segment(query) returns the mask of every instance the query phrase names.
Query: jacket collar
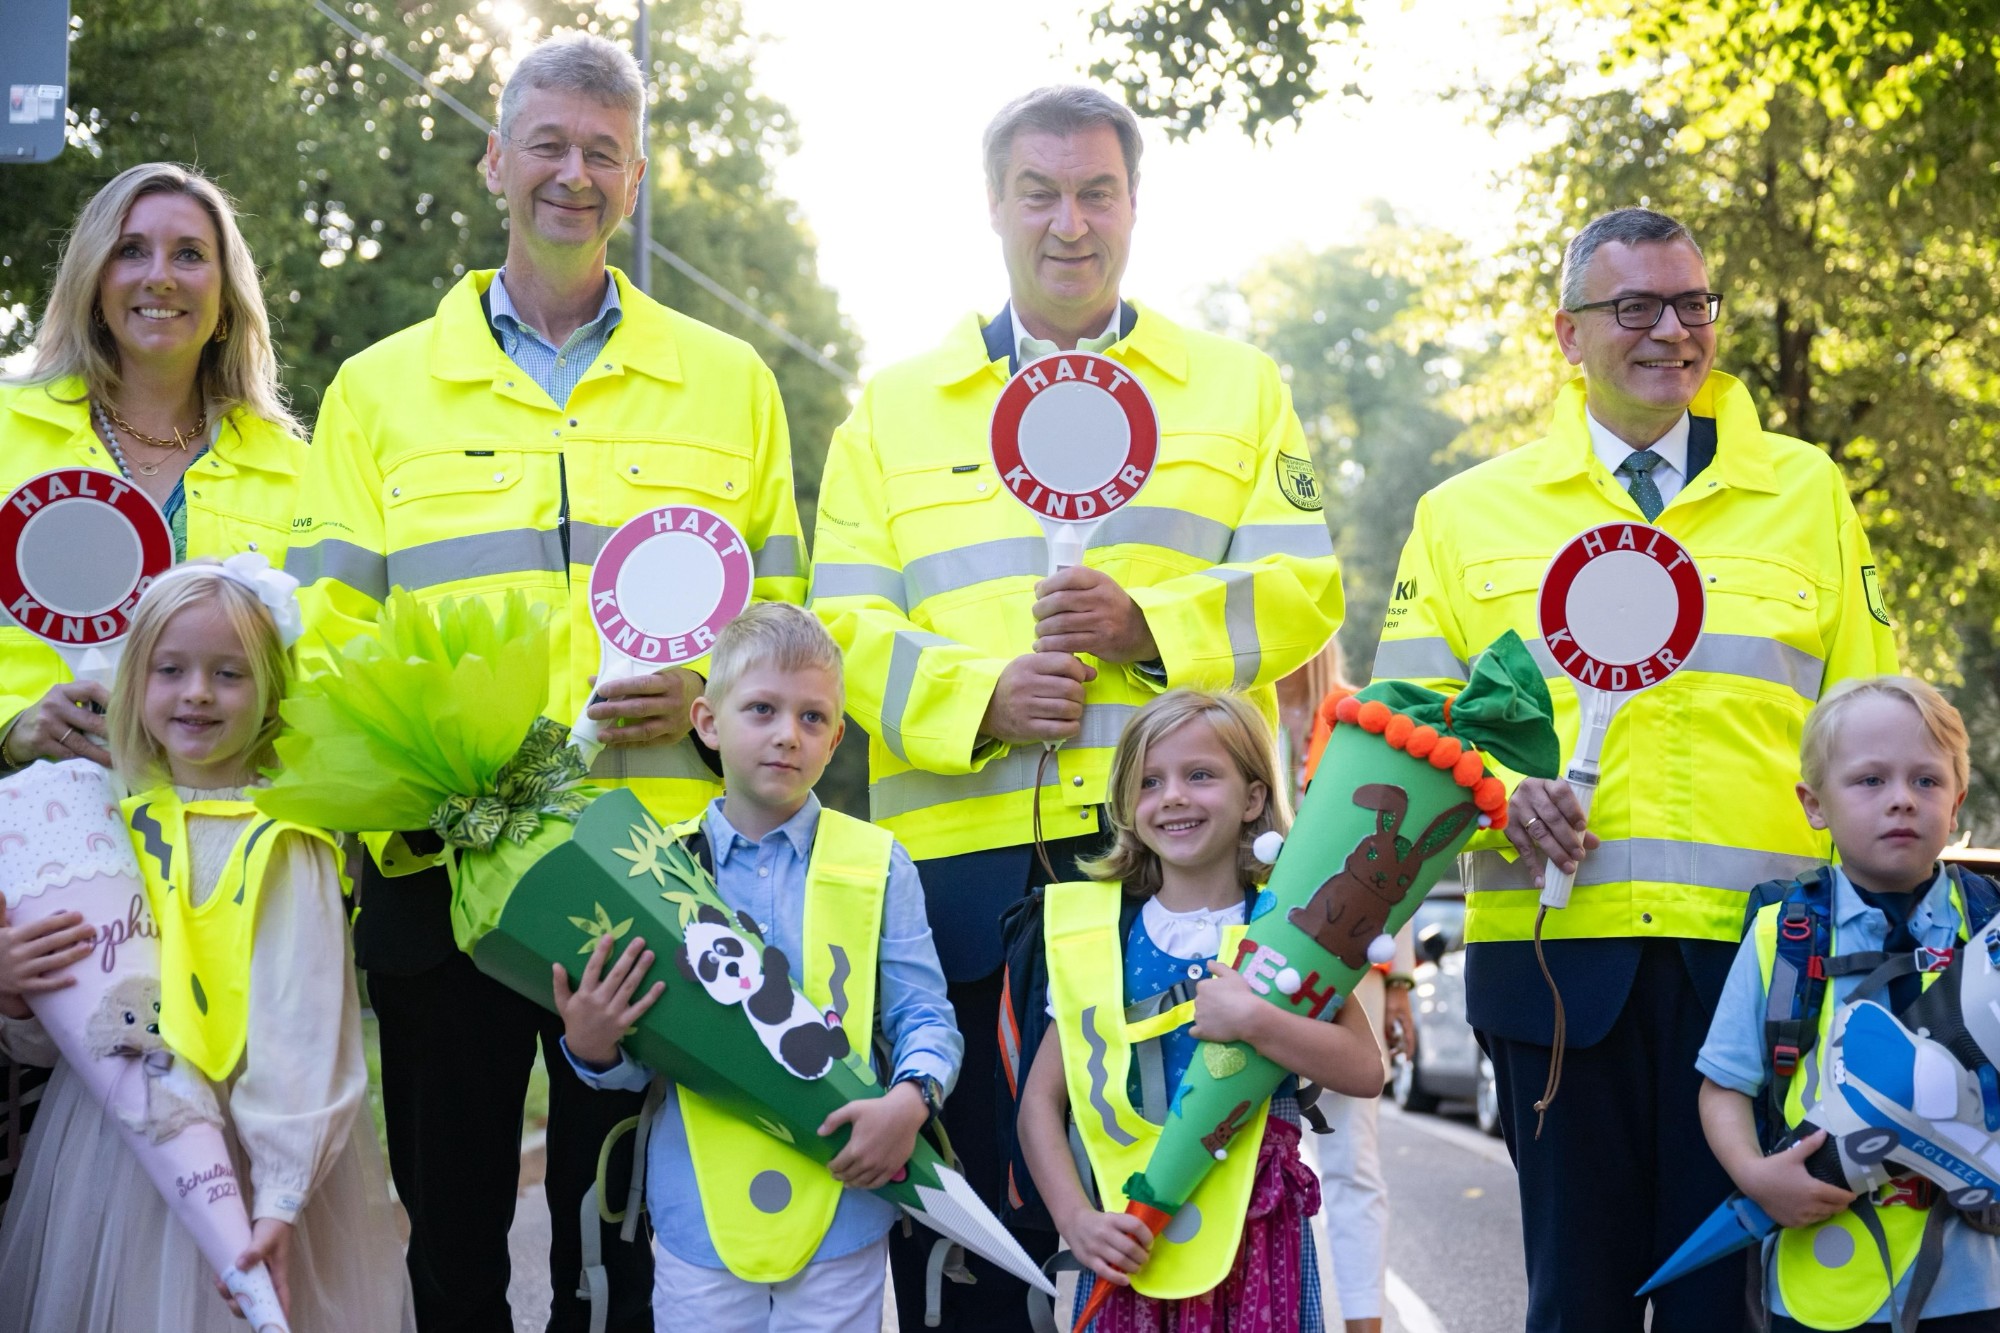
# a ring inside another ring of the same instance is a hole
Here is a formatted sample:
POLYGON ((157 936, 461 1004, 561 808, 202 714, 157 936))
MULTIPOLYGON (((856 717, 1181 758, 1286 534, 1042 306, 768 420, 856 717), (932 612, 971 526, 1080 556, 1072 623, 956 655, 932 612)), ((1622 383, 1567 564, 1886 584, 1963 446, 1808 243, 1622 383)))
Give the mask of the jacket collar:
MULTIPOLYGON (((70 376, 34 387, 14 397, 12 407, 21 414, 67 430, 80 463, 89 462, 85 456, 96 442, 84 383, 80 377, 70 376)), ((240 405, 224 415, 208 457, 217 465, 210 470, 219 475, 231 475, 241 466, 286 475, 297 475, 297 465, 286 449, 255 450, 246 434, 245 425, 262 424, 240 405)))
MULTIPOLYGON (((1712 371, 1687 409, 1699 427, 1701 419, 1713 419, 1715 434, 1715 459, 1704 472, 1712 470, 1721 483, 1734 488, 1774 493, 1779 490, 1769 446, 1747 387, 1730 375, 1712 371)), ((1538 480, 1551 485, 1589 474, 1597 464, 1586 419, 1584 379, 1577 377, 1565 384, 1556 396, 1538 480)))
MULTIPOLYGON (((447 293, 438 308, 431 344, 431 374, 440 379, 475 382, 497 380, 512 364, 496 342, 482 300, 497 270, 471 271, 447 293)), ((619 268, 607 266, 608 275, 617 283, 621 317, 603 352, 604 362, 614 369, 635 371, 666 382, 677 383, 683 378, 678 343, 667 309, 636 290, 619 268)))
MULTIPOLYGON (((974 313, 959 321, 936 354, 935 384, 942 387, 958 384, 983 373, 1005 380, 1013 373, 1012 323, 1010 305, 1004 303, 997 316, 988 320, 974 313)), ((1120 339, 1105 354, 1124 360, 1143 359, 1177 382, 1186 381, 1188 360, 1185 331, 1164 316, 1138 303, 1121 302, 1120 339)))

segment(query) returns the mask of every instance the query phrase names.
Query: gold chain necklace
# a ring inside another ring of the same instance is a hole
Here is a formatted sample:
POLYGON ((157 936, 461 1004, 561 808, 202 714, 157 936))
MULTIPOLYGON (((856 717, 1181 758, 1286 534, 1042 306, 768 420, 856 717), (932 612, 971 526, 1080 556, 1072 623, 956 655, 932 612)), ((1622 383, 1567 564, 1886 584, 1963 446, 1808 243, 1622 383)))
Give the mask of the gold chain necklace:
POLYGON ((207 425, 206 410, 202 411, 195 421, 185 432, 175 428, 171 439, 156 437, 145 433, 132 426, 107 400, 101 403, 110 422, 132 439, 158 449, 173 449, 185 452, 192 441, 200 437, 207 425))

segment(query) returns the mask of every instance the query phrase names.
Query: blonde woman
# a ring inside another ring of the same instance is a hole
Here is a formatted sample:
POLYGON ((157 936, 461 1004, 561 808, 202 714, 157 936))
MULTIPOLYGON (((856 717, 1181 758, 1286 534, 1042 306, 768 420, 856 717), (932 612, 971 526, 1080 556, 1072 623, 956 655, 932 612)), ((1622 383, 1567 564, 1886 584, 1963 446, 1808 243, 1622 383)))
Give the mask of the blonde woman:
MULTIPOLYGON (((122 474, 160 505, 173 531, 176 559, 258 552, 281 566, 306 448, 284 401, 257 272, 227 196, 196 170, 168 163, 147 163, 122 171, 85 204, 70 235, 23 376, 0 384, 0 495, 46 469, 81 466, 122 474)), ((0 630, 0 766, 82 757, 108 766, 101 685, 74 681, 55 652, 10 624, 0 630)))

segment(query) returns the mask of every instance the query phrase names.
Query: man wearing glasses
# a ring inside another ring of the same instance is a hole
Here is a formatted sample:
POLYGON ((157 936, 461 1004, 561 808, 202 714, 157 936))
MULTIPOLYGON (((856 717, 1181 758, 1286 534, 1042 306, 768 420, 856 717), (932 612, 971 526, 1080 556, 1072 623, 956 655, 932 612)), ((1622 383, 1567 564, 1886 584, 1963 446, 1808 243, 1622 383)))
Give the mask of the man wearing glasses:
MULTIPOLYGON (((633 209, 646 166, 637 149, 644 85, 630 54, 605 39, 580 34, 545 42, 522 59, 503 91, 484 174, 510 217, 505 267, 465 275, 428 319, 367 349, 344 364, 322 404, 288 564, 314 629, 336 646, 371 627, 393 585, 426 599, 521 592, 553 612, 549 677, 515 683, 566 722, 586 707, 605 724, 594 781, 631 786, 662 823, 696 815, 721 785, 687 735, 701 676, 684 668, 591 686, 600 651, 587 606, 590 566, 619 523, 661 505, 699 504, 726 517, 754 551, 757 599, 802 601, 806 574, 783 411, 773 376, 748 346, 652 301, 606 264, 607 241, 633 209)), ((481 974, 453 947, 447 880, 424 836, 390 839, 363 872, 354 941, 380 1025, 382 1078, 391 1168, 411 1221, 408 1261, 424 1332, 510 1330, 508 1234, 518 1179, 524 1097, 539 1037, 550 1088, 547 1164, 554 1331, 590 1328, 590 1307, 577 1296, 587 1239, 608 1272, 611 1330, 651 1330, 651 1260, 645 1244, 620 1243, 615 1225, 584 1238, 578 1216, 607 1132, 640 1109, 640 1094, 588 1090, 560 1054, 561 1020, 481 974)), ((622 1175, 628 1143, 612 1159, 622 1175)))
MULTIPOLYGON (((1518 1171, 1530 1297, 1527 1326, 1539 1333, 1640 1333, 1647 1303, 1632 1294, 1733 1187, 1708 1150, 1698 1121, 1696 1058, 1741 936, 1747 890, 1822 865, 1828 850, 1794 799, 1800 728, 1813 703, 1839 679, 1895 671, 1893 643, 1871 556, 1839 470, 1817 447, 1763 430, 1745 385, 1713 369, 1721 304, 1694 238, 1672 217, 1630 207, 1594 219, 1567 246, 1554 328, 1563 354, 1582 374, 1559 391, 1547 437, 1458 475, 1423 497, 1400 567, 1374 674, 1454 691, 1466 678, 1466 662, 1508 628, 1535 647, 1553 695, 1566 759, 1577 743, 1578 696, 1539 642, 1536 596, 1553 552, 1586 528, 1617 521, 1652 524, 1682 541, 1700 565, 1707 599, 1704 635, 1683 670, 1625 704, 1604 743, 1601 780, 1587 819, 1566 782, 1522 777, 1514 789, 1505 834, 1479 833, 1465 856, 1468 1012, 1498 1079, 1503 1127, 1518 1171), (1542 872, 1550 858, 1576 871, 1573 898, 1542 925, 1547 964, 1567 1012, 1566 1044, 1557 1050, 1554 1007, 1532 945, 1542 872), (1537 1119, 1554 1061, 1560 1060, 1559 1093, 1537 1119)), ((1731 1333, 1745 1324, 1745 1275, 1742 1258, 1713 1264, 1653 1295, 1652 1333, 1731 1333)))

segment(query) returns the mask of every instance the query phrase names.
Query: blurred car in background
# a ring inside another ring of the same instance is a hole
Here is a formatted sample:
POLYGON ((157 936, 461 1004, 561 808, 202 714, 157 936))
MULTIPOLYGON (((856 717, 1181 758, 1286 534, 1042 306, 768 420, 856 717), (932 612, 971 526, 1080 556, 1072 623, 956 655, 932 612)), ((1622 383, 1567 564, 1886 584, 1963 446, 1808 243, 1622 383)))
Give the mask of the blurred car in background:
POLYGON ((1390 1091, 1399 1107, 1411 1112, 1434 1112, 1446 1101, 1470 1104, 1477 1127, 1489 1135, 1500 1135, 1498 1100, 1491 1063, 1480 1049, 1466 1018, 1463 971, 1465 903, 1463 886, 1456 878, 1439 881, 1411 919, 1418 961, 1413 977, 1412 1011, 1417 1033, 1417 1060, 1395 1059, 1390 1091))

